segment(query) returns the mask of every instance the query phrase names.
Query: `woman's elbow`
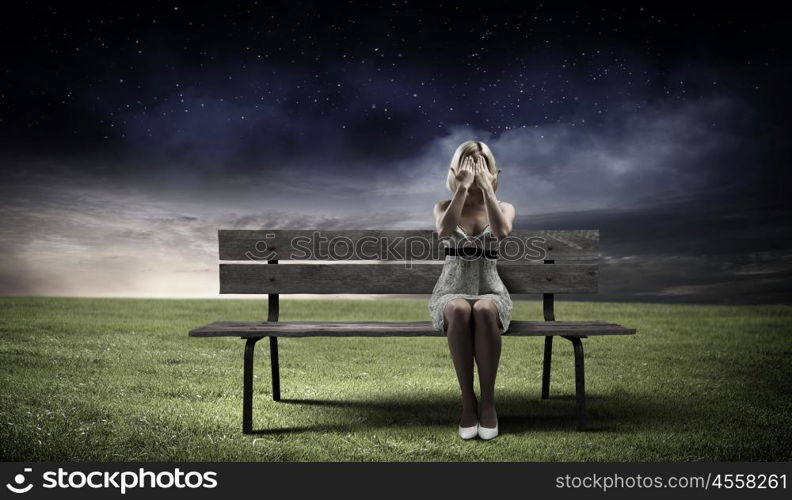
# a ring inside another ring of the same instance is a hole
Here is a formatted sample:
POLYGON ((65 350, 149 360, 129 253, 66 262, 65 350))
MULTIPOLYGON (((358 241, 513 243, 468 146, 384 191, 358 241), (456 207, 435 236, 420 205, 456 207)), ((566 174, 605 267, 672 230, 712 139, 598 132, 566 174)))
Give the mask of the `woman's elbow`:
POLYGON ((510 235, 512 231, 512 227, 507 227, 500 230, 494 232, 495 236, 498 240, 500 240, 504 239, 510 235))
POLYGON ((437 233, 439 239, 443 239, 448 238, 454 233, 450 230, 438 230, 437 233))

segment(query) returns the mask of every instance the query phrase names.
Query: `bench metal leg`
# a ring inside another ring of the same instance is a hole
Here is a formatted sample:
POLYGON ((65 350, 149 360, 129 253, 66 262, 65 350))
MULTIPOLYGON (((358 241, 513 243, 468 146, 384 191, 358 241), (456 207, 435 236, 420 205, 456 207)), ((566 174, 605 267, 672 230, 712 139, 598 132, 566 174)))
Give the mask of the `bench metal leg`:
POLYGON ((586 403, 585 392, 584 369, 584 355, 581 337, 564 337, 571 341, 574 349, 575 363, 576 402, 577 408, 577 431, 585 430, 586 424, 586 403))
POLYGON ((551 368, 553 337, 551 336, 545 336, 543 370, 542 380, 541 399, 549 399, 549 391, 551 368))
POLYGON ((243 412, 242 416, 243 424, 243 434, 252 434, 253 383, 253 365, 255 345, 261 338, 257 338, 248 338, 245 347, 244 362, 243 385, 243 412))
POLYGON ((270 348, 271 367, 272 383, 272 396, 274 401, 281 401, 280 388, 279 366, 278 355, 278 337, 274 336, 269 336, 270 348))
MULTIPOLYGON (((248 338, 245 346, 243 384, 243 434, 252 434, 253 387, 253 370, 255 345, 262 337, 248 338)), ((273 394, 273 400, 277 401, 281 400, 280 393, 279 364, 278 360, 277 337, 269 337, 273 394)))

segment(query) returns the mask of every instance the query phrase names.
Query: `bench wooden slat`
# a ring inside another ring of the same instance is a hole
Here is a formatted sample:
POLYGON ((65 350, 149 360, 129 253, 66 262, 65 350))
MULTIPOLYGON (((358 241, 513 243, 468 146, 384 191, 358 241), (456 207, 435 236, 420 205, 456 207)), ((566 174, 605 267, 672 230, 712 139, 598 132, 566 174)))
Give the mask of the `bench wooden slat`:
MULTIPOLYGON (((220 264, 220 294, 308 293, 325 294, 331 293, 370 294, 426 294, 431 293, 442 271, 443 263, 412 263, 409 267, 403 263, 384 263, 380 264, 220 264)), ((509 293, 596 293, 598 288, 598 264, 523 264, 511 263, 498 267, 498 272, 509 293)))
MULTIPOLYGON (((263 230, 242 230, 220 229, 218 235, 220 260, 246 261, 251 260, 443 260, 442 244, 433 230, 291 230, 285 229, 263 230)), ((516 230, 501 244, 501 254, 515 260, 590 260, 599 258, 599 230, 516 230)), ((498 248, 499 243, 493 239, 488 247, 498 248)))
MULTIPOLYGON (((445 333, 433 330, 431 322, 426 321, 406 322, 229 322, 219 321, 194 329, 188 333, 193 337, 223 337, 228 336, 248 338, 266 336, 297 337, 309 337, 314 336, 337 337, 368 336, 376 337, 397 336, 445 336, 445 333)), ((576 336, 627 335, 634 334, 636 329, 629 329, 616 324, 600 321, 511 321, 509 331, 503 335, 520 336, 552 336, 557 335, 576 336)))

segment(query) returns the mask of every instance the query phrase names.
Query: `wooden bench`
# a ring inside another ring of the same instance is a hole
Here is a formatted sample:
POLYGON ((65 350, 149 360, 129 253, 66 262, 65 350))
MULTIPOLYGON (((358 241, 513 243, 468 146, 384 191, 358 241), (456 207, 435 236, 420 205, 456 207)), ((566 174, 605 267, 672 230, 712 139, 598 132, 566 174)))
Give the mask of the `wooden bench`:
MULTIPOLYGON (((433 329, 430 321, 408 322, 279 322, 279 294, 311 293, 322 294, 430 294, 439 276, 444 258, 443 246, 434 230, 224 230, 218 233, 220 261, 238 261, 219 264, 220 294, 268 294, 267 322, 219 321, 191 330, 190 337, 239 337, 245 340, 242 421, 243 433, 252 433, 253 365, 255 344, 264 337, 269 338, 273 401, 281 400, 278 349, 278 337, 423 336, 445 336, 433 329), (284 260, 301 261, 277 265, 284 260)), ((541 397, 548 400, 553 338, 559 336, 570 341, 574 352, 577 416, 577 430, 583 430, 586 424, 583 337, 634 334, 637 330, 602 321, 555 321, 553 296, 558 293, 596 293, 598 287, 599 234, 598 230, 516 231, 506 239, 485 241, 478 246, 501 252, 497 270, 511 294, 542 294, 544 321, 521 321, 513 318, 506 336, 541 336, 545 337, 541 397)))

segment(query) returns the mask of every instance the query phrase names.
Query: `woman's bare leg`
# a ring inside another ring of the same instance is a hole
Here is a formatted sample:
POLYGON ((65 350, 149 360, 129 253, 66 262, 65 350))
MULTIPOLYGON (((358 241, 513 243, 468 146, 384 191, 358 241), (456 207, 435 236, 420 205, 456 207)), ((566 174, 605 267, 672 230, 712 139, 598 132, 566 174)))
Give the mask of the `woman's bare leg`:
POLYGON ((473 385, 473 340, 471 324, 471 315, 472 309, 470 303, 464 299, 455 299, 448 302, 444 309, 444 315, 447 327, 446 331, 450 350, 462 395, 462 414, 459 426, 468 427, 475 425, 477 420, 477 403, 473 385))
POLYGON ((474 355, 478 369, 481 398, 481 405, 479 418, 481 426, 491 428, 497 424, 494 393, 495 382, 501 351, 501 337, 499 323, 498 310, 496 305, 491 299, 480 299, 475 301, 472 307, 474 347, 474 355))

